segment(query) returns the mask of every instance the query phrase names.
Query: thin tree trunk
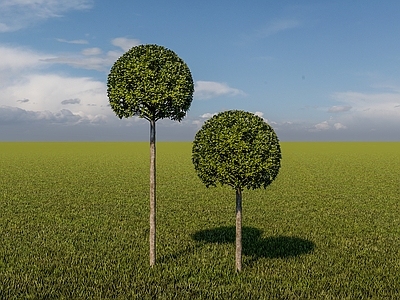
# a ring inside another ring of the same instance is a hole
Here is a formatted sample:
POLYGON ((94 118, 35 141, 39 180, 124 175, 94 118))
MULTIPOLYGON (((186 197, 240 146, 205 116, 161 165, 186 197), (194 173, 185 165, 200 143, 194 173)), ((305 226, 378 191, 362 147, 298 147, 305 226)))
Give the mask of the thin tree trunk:
POLYGON ((242 192, 240 188, 237 188, 236 191, 236 271, 239 272, 242 270, 242 192))
POLYGON ((150 244, 150 266, 154 266, 156 261, 156 125, 153 119, 150 123, 150 234, 149 238, 150 244))

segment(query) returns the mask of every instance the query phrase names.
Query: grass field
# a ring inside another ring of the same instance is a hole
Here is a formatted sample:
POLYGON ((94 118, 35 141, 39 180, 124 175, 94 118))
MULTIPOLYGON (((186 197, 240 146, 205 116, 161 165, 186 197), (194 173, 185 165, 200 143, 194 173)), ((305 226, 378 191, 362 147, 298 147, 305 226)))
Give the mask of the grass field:
POLYGON ((267 190, 243 191, 243 273, 235 274, 234 256, 235 192, 227 187, 206 189, 196 176, 191 163, 191 143, 157 143, 158 184, 157 223, 157 266, 149 268, 148 235, 149 143, 0 143, 0 299, 274 299, 400 299, 400 143, 282 143, 282 169, 275 182, 267 190))

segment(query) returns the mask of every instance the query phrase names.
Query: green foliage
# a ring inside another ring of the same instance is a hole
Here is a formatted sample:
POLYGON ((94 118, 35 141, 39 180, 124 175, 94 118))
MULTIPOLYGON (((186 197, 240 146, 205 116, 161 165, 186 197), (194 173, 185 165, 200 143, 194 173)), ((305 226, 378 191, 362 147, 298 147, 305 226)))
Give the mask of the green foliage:
POLYGON ((164 47, 156 45, 140 45, 130 49, 117 60, 113 66, 108 76, 108 95, 111 107, 119 118, 135 116, 155 121, 165 118, 179 121, 183 119, 191 104, 194 87, 193 81, 190 70, 183 60, 177 56, 174 52, 164 47))
POLYGON ((251 113, 242 111, 231 110, 231 111, 222 112, 208 120, 197 133, 193 142, 192 155, 192 161, 198 176, 207 187, 214 186, 218 183, 222 185, 228 185, 236 189, 256 189, 262 187, 266 188, 277 176, 280 168, 281 152, 278 138, 272 128, 261 118, 251 113))

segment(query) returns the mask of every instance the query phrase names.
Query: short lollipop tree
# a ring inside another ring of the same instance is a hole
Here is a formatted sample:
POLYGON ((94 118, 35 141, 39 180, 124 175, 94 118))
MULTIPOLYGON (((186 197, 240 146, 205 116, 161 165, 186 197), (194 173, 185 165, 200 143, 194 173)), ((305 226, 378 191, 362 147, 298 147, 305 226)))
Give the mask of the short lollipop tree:
POLYGON ((280 168, 281 152, 278 138, 271 126, 266 123, 262 118, 248 112, 235 110, 231 110, 217 114, 205 123, 195 136, 192 149, 192 161, 197 174, 206 187, 214 186, 218 184, 231 186, 236 192, 236 271, 240 272, 242 268, 242 192, 244 188, 251 189, 265 188, 271 184, 278 174, 280 168))
POLYGON ((107 91, 111 107, 119 118, 136 116, 150 121, 150 247, 150 265, 154 266, 156 259, 156 121, 165 118, 180 121, 184 118, 192 102, 194 89, 194 84, 190 70, 184 61, 172 51, 162 46, 156 45, 140 45, 132 48, 120 57, 112 67, 108 76, 107 91))

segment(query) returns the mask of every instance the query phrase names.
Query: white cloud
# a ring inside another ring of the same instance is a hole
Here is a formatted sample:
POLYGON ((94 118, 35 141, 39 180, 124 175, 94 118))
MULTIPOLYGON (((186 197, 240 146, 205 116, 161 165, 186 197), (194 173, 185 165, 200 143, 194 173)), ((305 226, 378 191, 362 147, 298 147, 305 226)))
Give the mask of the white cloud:
POLYGON ((400 120, 400 110, 395 108, 400 104, 400 92, 394 91, 390 93, 386 92, 384 93, 370 93, 350 92, 346 92, 336 93, 332 95, 333 99, 340 102, 345 103, 345 106, 349 107, 350 106, 352 107, 351 112, 352 112, 351 117, 366 118, 377 120, 394 119, 400 120))
MULTIPOLYGON (((33 72, 41 72, 46 66, 43 60, 49 57, 44 54, 38 53, 25 48, 4 46, 0 45, 0 100, 3 89, 11 85, 15 84, 15 82, 20 81, 22 77, 33 72)), ((17 100, 25 99, 30 97, 23 97, 17 100)), ((0 101, 0 104, 5 104, 5 103, 0 101)))
POLYGON ((87 48, 82 51, 82 53, 83 55, 88 56, 93 56, 102 54, 102 50, 99 48, 87 48))
POLYGON ((140 40, 136 39, 130 39, 122 37, 119 37, 112 40, 112 44, 120 48, 125 52, 131 49, 132 47, 137 46, 141 44, 140 40))
POLYGON ((63 64, 78 68, 101 71, 103 72, 109 70, 109 68, 122 53, 112 51, 102 54, 101 48, 88 48, 83 50, 82 53, 74 54, 75 53, 61 55, 53 54, 47 54, 36 52, 32 50, 20 47, 12 47, 0 45, 0 78, 2 82, 10 80, 10 73, 19 76, 23 74, 31 72, 34 70, 38 71, 38 68, 44 68, 49 66, 52 64, 63 64))
POLYGON ((196 81, 195 84, 195 90, 194 97, 200 99, 208 99, 221 96, 233 96, 244 95, 246 94, 242 91, 238 89, 230 87, 225 83, 222 83, 210 81, 196 81))
POLYGON ((328 112, 334 113, 338 113, 345 112, 351 110, 352 107, 349 105, 346 105, 342 106, 333 106, 328 109, 328 112))
MULTIPOLYGON (((280 19, 274 20, 268 23, 263 27, 259 28, 248 34, 242 37, 242 42, 247 43, 259 40, 290 30, 300 27, 302 24, 301 22, 295 19, 280 19)), ((266 60, 270 60, 274 57, 267 56, 255 58, 257 59, 266 60)))
POLYGON ((328 121, 324 121, 312 126, 310 130, 308 131, 314 132, 325 131, 333 129, 338 130, 347 129, 347 126, 346 126, 339 122, 335 122, 332 118, 328 121))
POLYGON ((4 0, 0 2, 0 20, 3 20, 0 24, 0 32, 6 32, 15 31, 29 26, 39 21, 61 16, 65 13, 72 10, 83 10, 91 8, 93 4, 93 0, 67 0, 69 1, 61 0, 4 0))
POLYGON ((269 122, 269 120, 263 117, 264 115, 264 113, 262 112, 257 111, 253 113, 256 114, 254 115, 261 117, 264 121, 264 122, 273 124, 276 122, 269 122))
MULTIPOLYGON (((87 77, 76 77, 52 73, 49 68, 55 64, 62 64, 80 68, 97 70, 103 72, 107 70, 123 52, 120 49, 104 53, 100 48, 83 48, 79 52, 60 55, 51 53, 42 53, 26 48, 18 48, 0 45, 0 122, 14 125, 29 126, 30 122, 34 124, 61 124, 93 124, 106 123, 113 126, 125 126, 138 123, 136 118, 131 118, 122 122, 117 118, 109 106, 106 89, 106 84, 104 80, 100 81, 87 77)), ((241 90, 233 88, 224 83, 208 81, 198 81, 196 85, 196 95, 205 98, 221 96, 230 96, 245 95, 241 90)), ((215 113, 206 113, 196 120, 187 120, 189 125, 191 121, 199 126, 208 118, 212 117, 215 113)), ((122 49, 130 43, 127 39, 114 40, 114 46, 118 45, 122 49)))
POLYGON ((25 70, 26 68, 30 68, 37 67, 41 64, 43 64, 42 60, 49 57, 43 54, 36 53, 30 50, 18 47, 8 47, 0 45, 0 72, 6 71, 7 75, 10 72, 25 70))
POLYGON ((256 111, 254 114, 257 116, 261 117, 262 119, 264 114, 263 112, 256 111))
POLYGON ((110 52, 109 51, 106 55, 102 55, 101 49, 97 48, 90 48, 82 50, 82 55, 76 54, 70 54, 62 55, 44 59, 41 61, 51 64, 63 64, 71 66, 75 68, 79 68, 83 69, 94 70, 103 72, 109 70, 109 68, 116 60, 122 53, 110 52))
POLYGON ((202 120, 193 120, 191 124, 196 125, 197 128, 199 128, 203 125, 204 121, 202 120))
POLYGON ((348 127, 340 123, 336 123, 333 125, 336 130, 345 129, 348 127))
POLYGON ((106 87, 105 83, 88 78, 82 77, 66 77, 54 74, 32 74, 21 78, 13 84, 0 89, 0 103, 7 106, 20 108, 27 111, 33 111, 37 112, 46 111, 54 112, 61 111, 67 105, 73 114, 78 114, 82 117, 94 118, 97 115, 110 115, 114 114, 108 106, 108 99, 106 95, 106 87), (30 101, 21 101, 21 99, 25 99, 30 101))
POLYGON ((197 128, 200 128, 204 123, 207 120, 218 114, 217 112, 213 113, 208 112, 199 116, 200 119, 197 119, 191 120, 191 124, 196 125, 197 128))
POLYGON ((45 111, 32 111, 26 110, 16 107, 0 106, 0 124, 7 124, 34 123, 55 123, 76 124, 82 121, 84 119, 77 114, 72 113, 70 110, 64 109, 53 113, 53 112, 47 110, 45 111))
POLYGON ((206 113, 200 116, 202 119, 207 119, 211 118, 215 115, 217 115, 217 113, 206 113))
MULTIPOLYGON (((75 68, 79 68, 104 72, 109 70, 110 66, 124 53, 121 51, 109 51, 103 55, 103 51, 100 48, 95 47, 83 49, 80 54, 73 53, 67 54, 47 56, 40 61, 51 64, 63 64, 71 66, 75 68)), ((127 51, 132 47, 140 44, 140 41, 135 39, 117 38, 112 40, 113 45, 121 48, 122 50, 127 51)))
POLYGON ((327 112, 332 113, 330 120, 309 126, 309 132, 322 132, 331 133, 340 131, 342 136, 346 136, 350 139, 352 135, 354 139, 370 139, 373 135, 377 140, 384 139, 394 139, 393 132, 395 128, 400 128, 400 88, 391 86, 377 86, 384 91, 372 93, 348 91, 349 92, 339 92, 332 94, 332 99, 341 104, 327 108, 327 112))
POLYGON ((268 37, 272 35, 276 34, 280 32, 299 27, 301 25, 300 21, 287 19, 288 20, 276 20, 272 22, 266 27, 259 31, 257 34, 260 37, 268 37))
POLYGON ((71 40, 59 39, 55 39, 58 41, 64 43, 75 44, 79 44, 81 45, 90 43, 86 40, 81 39, 77 40, 71 40))
POLYGON ((73 99, 69 99, 61 101, 62 106, 63 105, 76 104, 80 104, 81 100, 77 98, 73 99))
POLYGON ((53 122, 58 121, 73 122, 103 122, 107 119, 112 120, 116 117, 108 105, 105 81, 98 81, 88 77, 76 77, 56 74, 49 72, 48 68, 55 64, 66 64, 77 68, 92 69, 104 72, 111 66, 122 52, 112 51, 103 54, 100 48, 86 48, 80 53, 59 56, 52 54, 42 54, 26 48, 0 45, 0 103, 3 107, 1 118, 6 119, 5 111, 16 119, 21 121, 41 119, 53 122), (67 113, 66 106, 73 116, 67 113), (6 111, 4 107, 9 107, 6 111))
POLYGON ((12 28, 7 25, 4 23, 0 23, 0 33, 3 32, 7 32, 12 31, 12 28))
POLYGON ((328 121, 324 121, 324 122, 319 123, 315 125, 314 126, 315 129, 319 131, 320 130, 327 130, 332 127, 328 124, 328 121))

